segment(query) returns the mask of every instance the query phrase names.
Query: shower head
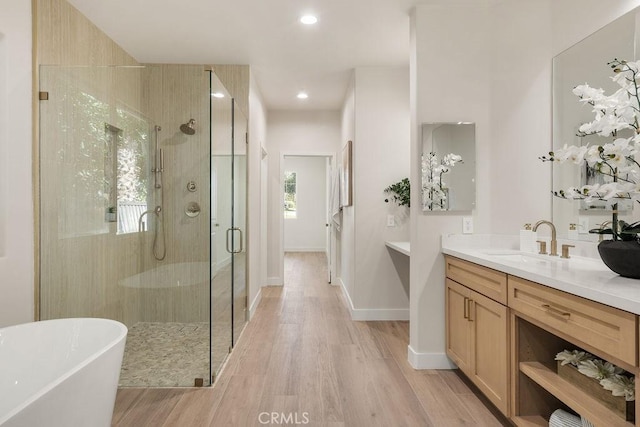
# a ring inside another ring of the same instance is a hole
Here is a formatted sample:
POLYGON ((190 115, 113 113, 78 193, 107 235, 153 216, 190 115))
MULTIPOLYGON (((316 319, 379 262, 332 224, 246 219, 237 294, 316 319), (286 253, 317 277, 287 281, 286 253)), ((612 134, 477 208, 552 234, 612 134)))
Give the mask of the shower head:
POLYGON ((194 135, 195 133, 195 127, 194 127, 196 122, 194 119, 190 119, 187 123, 183 124, 180 126, 180 130, 184 133, 188 135, 194 135))

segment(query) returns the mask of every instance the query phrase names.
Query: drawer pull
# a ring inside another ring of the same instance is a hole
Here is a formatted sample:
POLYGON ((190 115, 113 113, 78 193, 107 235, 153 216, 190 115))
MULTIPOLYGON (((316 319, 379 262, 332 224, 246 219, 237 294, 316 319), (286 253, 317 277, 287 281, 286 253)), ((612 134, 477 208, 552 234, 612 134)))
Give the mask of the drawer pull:
POLYGON ((570 318, 571 313, 563 311, 549 305, 549 304, 545 304, 541 307, 545 309, 547 313, 554 315, 559 316, 565 319, 565 320, 569 320, 570 318))
POLYGON ((469 321, 473 321, 475 319, 472 319, 471 314, 471 309, 473 302, 473 300, 472 299, 468 299, 468 307, 467 312, 468 310, 468 319, 469 321))
POLYGON ((464 297, 464 318, 467 319, 469 318, 468 309, 468 303, 469 299, 468 297, 464 297))

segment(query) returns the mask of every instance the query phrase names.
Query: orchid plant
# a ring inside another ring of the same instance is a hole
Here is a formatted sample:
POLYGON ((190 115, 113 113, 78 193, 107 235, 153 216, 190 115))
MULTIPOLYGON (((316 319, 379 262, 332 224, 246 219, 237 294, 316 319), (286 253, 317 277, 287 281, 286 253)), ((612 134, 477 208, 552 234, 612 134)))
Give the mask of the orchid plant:
POLYGON ((609 65, 615 74, 611 79, 621 87, 616 92, 607 96, 602 89, 595 89, 586 84, 574 87, 573 92, 583 104, 591 106, 595 116, 593 121, 582 124, 577 135, 581 137, 593 135, 609 138, 609 141, 600 145, 566 146, 539 158, 544 161, 569 162, 583 166, 587 164, 591 171, 603 178, 601 183, 569 188, 565 190, 553 191, 554 196, 567 199, 582 200, 588 204, 597 200, 605 202, 606 206, 612 209, 611 229, 596 229, 589 232, 613 235, 614 240, 632 240, 640 230, 640 222, 631 224, 618 220, 618 202, 625 199, 640 202, 640 165, 635 158, 640 149, 640 61, 632 62, 615 59, 609 65), (632 134, 624 138, 622 134, 632 134))
POLYGON ((463 163, 462 156, 452 153, 446 154, 440 161, 435 152, 430 152, 427 156, 423 156, 422 163, 422 172, 423 208, 431 210, 446 210, 448 205, 448 190, 443 180, 443 175, 449 172, 458 163, 463 163))

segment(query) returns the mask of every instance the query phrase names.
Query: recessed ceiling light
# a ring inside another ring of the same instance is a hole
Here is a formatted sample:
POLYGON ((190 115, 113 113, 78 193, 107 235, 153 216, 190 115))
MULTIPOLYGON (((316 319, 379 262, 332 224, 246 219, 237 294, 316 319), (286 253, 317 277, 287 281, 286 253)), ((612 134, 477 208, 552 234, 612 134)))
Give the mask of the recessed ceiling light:
POLYGON ((312 15, 304 15, 300 18, 300 22, 306 25, 312 25, 316 23, 317 23, 318 20, 316 16, 312 15))
POLYGON ((219 92, 215 92, 211 94, 213 97, 218 98, 223 98, 226 96, 223 93, 219 92))
POLYGON ((308 98, 308 94, 305 92, 300 92, 297 94, 297 98, 300 99, 306 99, 308 98))

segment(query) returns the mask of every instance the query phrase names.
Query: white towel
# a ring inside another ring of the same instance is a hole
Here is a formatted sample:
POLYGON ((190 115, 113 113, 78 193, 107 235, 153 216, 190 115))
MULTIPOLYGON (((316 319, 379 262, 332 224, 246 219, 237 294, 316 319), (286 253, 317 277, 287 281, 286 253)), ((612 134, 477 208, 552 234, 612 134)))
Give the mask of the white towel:
POLYGON ((560 409, 558 409, 552 413, 549 422, 549 427, 583 427, 582 421, 581 417, 571 414, 570 413, 560 409))
POLYGON ((341 223, 341 217, 340 194, 340 172, 338 168, 335 167, 332 182, 332 187, 330 203, 330 208, 331 216, 333 224, 337 231, 340 231, 341 223))

